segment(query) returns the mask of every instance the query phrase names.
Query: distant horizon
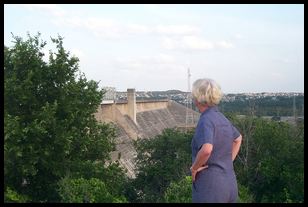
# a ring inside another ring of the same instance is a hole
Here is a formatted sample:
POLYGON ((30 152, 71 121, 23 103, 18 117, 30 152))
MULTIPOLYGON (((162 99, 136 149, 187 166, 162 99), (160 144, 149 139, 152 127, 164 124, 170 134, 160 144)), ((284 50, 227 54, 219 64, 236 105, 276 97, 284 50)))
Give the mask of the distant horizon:
MULTIPOLYGON (((223 94, 245 94, 250 93, 254 94, 269 93, 300 93, 304 94, 304 92, 232 92, 224 93, 223 91, 223 94)), ((136 92, 159 92, 174 91, 179 91, 185 93, 183 92, 187 92, 188 91, 184 91, 177 89, 161 90, 137 90, 135 89, 136 92)), ((124 91, 120 90, 116 90, 116 92, 119 92, 124 93, 128 91, 126 90, 124 91)))

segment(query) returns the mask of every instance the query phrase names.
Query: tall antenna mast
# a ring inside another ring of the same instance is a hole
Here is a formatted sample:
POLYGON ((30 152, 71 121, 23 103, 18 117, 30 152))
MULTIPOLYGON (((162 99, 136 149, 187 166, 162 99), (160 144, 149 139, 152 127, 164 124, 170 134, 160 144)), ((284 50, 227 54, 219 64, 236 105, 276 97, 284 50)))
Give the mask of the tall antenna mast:
POLYGON ((191 78, 190 68, 188 68, 188 75, 187 73, 188 77, 188 92, 191 93, 190 84, 190 76, 191 78))
POLYGON ((191 78, 190 68, 188 68, 187 74, 188 88, 186 100, 186 123, 185 130, 187 131, 188 126, 192 126, 194 123, 193 113, 192 108, 192 99, 190 83, 190 76, 191 78))

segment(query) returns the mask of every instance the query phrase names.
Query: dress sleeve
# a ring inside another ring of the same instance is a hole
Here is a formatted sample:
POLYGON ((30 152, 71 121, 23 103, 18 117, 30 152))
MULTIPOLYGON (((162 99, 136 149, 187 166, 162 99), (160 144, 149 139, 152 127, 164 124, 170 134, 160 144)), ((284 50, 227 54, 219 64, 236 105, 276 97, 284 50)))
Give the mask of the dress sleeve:
POLYGON ((209 122, 203 122, 198 126, 197 131, 196 142, 198 149, 199 150, 202 146, 202 145, 207 143, 212 144, 213 144, 214 128, 213 124, 209 122))
POLYGON ((236 129, 238 128, 235 128, 232 124, 232 135, 233 139, 235 139, 239 137, 240 136, 240 132, 236 129))

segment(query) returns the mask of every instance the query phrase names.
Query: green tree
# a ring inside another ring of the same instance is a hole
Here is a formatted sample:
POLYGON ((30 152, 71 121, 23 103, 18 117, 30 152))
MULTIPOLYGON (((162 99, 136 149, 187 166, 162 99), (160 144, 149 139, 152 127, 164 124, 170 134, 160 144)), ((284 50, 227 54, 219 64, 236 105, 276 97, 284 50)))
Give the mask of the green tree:
POLYGON ((192 180, 191 176, 185 176, 184 178, 177 182, 172 181, 170 185, 166 190, 164 196, 165 201, 168 203, 191 203, 192 201, 192 180))
MULTIPOLYGON (((172 182, 165 192, 164 197, 165 201, 168 203, 191 203, 192 201, 192 180, 191 176, 187 176, 177 182, 172 182)), ((251 203, 254 201, 253 196, 249 191, 248 188, 240 184, 238 184, 238 189, 239 193, 238 202, 243 203, 251 203)))
POLYGON ((59 182, 59 192, 63 202, 74 203, 119 203, 126 202, 125 197, 121 196, 118 197, 111 195, 108 188, 104 182, 96 178, 87 179, 81 178, 77 179, 73 179, 66 177, 59 182))
POLYGON ((46 202, 59 201, 60 197, 57 191, 57 182, 67 174, 77 177, 83 176, 88 177, 94 176, 101 177, 109 173, 107 168, 101 167, 109 157, 109 152, 113 149, 114 129, 108 124, 98 124, 93 115, 101 101, 104 91, 98 89, 98 83, 92 80, 88 81, 84 74, 79 73, 78 57, 71 57, 69 53, 63 48, 63 37, 51 38, 52 42, 56 44, 57 52, 50 51, 49 62, 43 60, 44 55, 42 51, 47 42, 40 40, 40 33, 34 37, 28 36, 27 41, 13 35, 14 45, 9 48, 4 46, 4 186, 29 197, 32 202, 46 202))
POLYGON ((303 123, 297 125, 293 125, 286 123, 249 117, 241 119, 233 117, 233 121, 240 130, 243 136, 243 143, 238 157, 235 161, 235 168, 239 183, 243 186, 247 187, 255 202, 304 202, 304 148, 304 132, 303 123))
POLYGON ((172 129, 165 129, 162 134, 150 139, 145 139, 137 141, 136 148, 138 153, 137 158, 137 178, 132 182, 138 196, 134 202, 162 202, 164 193, 165 191, 172 181, 178 181, 190 173, 189 168, 191 164, 191 142, 192 132, 185 133, 172 129))
POLYGON ((238 202, 241 203, 252 203, 254 202, 254 198, 252 193, 250 192, 248 187, 246 187, 243 185, 239 183, 238 184, 238 202))
POLYGON ((24 203, 30 200, 29 199, 27 196, 23 195, 20 194, 13 190, 8 187, 5 189, 4 196, 4 202, 7 203, 24 203))
POLYGON ((297 135, 295 127, 286 123, 269 121, 265 124, 260 123, 256 126, 258 129, 254 135, 254 138, 261 144, 260 153, 254 158, 259 159, 255 161, 258 170, 255 174, 255 179, 258 181, 251 186, 255 189, 257 202, 285 202, 290 199, 294 202, 303 202, 304 190, 304 174, 303 176, 304 168, 303 132, 297 135), (286 195, 286 189, 288 194, 288 198, 286 195))

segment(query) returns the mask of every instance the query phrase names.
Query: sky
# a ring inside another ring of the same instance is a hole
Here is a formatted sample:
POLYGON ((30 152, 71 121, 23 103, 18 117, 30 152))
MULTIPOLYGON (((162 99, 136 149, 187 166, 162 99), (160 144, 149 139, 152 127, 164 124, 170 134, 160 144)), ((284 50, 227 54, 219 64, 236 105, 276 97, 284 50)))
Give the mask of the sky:
POLYGON ((64 37, 64 48, 72 54, 79 58, 79 68, 89 80, 99 81, 99 87, 115 87, 117 91, 125 91, 129 88, 134 88, 138 91, 150 91, 177 90, 188 91, 194 81, 200 78, 210 78, 216 80, 224 93, 297 92, 304 92, 304 4, 259 5, 190 4, 171 4, 167 5, 149 4, 128 4, 124 5, 114 4, 36 4, 32 5, 12 4, 4 4, 4 44, 10 48, 13 44, 12 34, 27 39, 27 31, 33 36, 40 32, 43 40, 48 42, 43 51, 47 56, 50 49, 55 51, 55 46, 49 38, 60 36, 64 37), (188 67, 191 75, 188 80, 188 67))

